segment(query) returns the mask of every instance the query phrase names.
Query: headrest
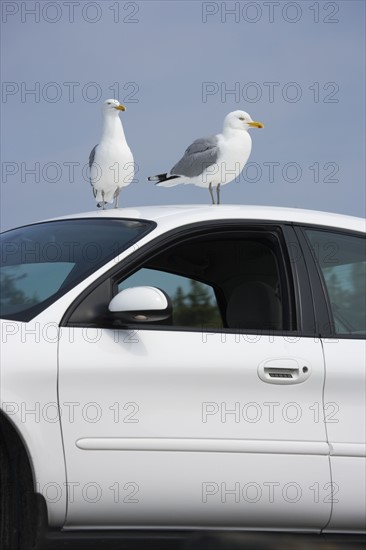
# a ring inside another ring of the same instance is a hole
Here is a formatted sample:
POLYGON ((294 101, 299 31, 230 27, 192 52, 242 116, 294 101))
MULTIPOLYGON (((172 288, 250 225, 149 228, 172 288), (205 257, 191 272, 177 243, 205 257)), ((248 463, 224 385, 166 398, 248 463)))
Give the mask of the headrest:
POLYGON ((229 328, 253 329, 281 329, 281 303, 274 289, 268 284, 261 282, 254 281, 243 283, 235 288, 229 300, 226 313, 226 320, 229 328))

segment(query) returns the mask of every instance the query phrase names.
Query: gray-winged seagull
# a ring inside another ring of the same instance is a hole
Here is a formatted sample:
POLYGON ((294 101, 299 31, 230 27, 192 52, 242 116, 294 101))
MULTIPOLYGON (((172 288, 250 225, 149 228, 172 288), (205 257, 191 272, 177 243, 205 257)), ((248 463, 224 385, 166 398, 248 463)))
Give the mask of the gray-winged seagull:
POLYGON ((220 187, 237 178, 244 167, 251 153, 252 141, 248 131, 251 127, 264 128, 262 123, 253 121, 249 114, 240 110, 229 113, 224 119, 223 132, 214 136, 195 140, 186 150, 183 156, 168 173, 159 174, 148 178, 149 181, 154 181, 159 186, 169 187, 184 183, 194 184, 201 187, 208 187, 213 205, 215 203, 212 188, 216 186, 217 204, 220 204, 220 187))

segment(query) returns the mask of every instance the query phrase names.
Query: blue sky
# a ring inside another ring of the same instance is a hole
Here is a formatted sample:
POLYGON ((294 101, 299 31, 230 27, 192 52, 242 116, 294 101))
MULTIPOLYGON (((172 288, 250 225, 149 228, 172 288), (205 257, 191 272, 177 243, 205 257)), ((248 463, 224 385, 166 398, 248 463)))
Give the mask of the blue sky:
POLYGON ((209 191, 189 185, 170 188, 158 188, 146 181, 147 176, 169 170, 193 139, 220 132, 225 115, 232 110, 243 109, 265 125, 264 130, 252 129, 253 148, 249 163, 238 181, 225 186, 222 191, 222 203, 279 205, 330 211, 365 217, 365 54, 364 1, 310 2, 212 2, 188 1, 84 2, 2 2, 1 203, 1 227, 4 229, 51 217, 96 209, 84 167, 91 149, 98 141, 101 129, 101 102, 115 95, 128 108, 121 116, 127 138, 138 166, 137 181, 122 191, 120 202, 123 206, 188 203, 210 203, 209 191))

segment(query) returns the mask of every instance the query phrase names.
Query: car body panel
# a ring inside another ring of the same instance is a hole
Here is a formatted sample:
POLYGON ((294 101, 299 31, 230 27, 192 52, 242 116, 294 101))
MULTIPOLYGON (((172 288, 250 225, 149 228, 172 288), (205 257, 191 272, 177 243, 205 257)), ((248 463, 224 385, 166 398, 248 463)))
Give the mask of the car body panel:
POLYGON ((62 525, 66 515, 66 475, 62 437, 59 419, 57 381, 58 373, 57 356, 59 326, 50 319, 48 323, 42 323, 35 320, 28 323, 0 319, 1 339, 0 390, 1 410, 15 427, 25 445, 33 472, 35 483, 35 490, 46 496, 48 505, 48 517, 50 525, 62 525))
POLYGON ((292 528, 321 530, 329 520, 331 507, 329 502, 319 502, 316 515, 311 505, 312 493, 310 486, 317 484, 322 487, 331 481, 324 421, 315 422, 312 408, 315 400, 322 409, 324 370, 322 349, 319 341, 282 336, 233 334, 223 334, 161 330, 133 331, 67 327, 62 327, 60 342, 60 403, 74 403, 78 421, 68 415, 61 416, 68 480, 79 480, 81 489, 92 481, 100 490, 100 499, 91 505, 82 498, 82 491, 68 507, 67 526, 94 526, 100 520, 111 527, 146 525, 213 526, 220 515, 226 526, 247 527, 256 525, 254 517, 266 528, 283 528, 285 523, 292 528), (290 385, 265 383, 258 375, 258 367, 267 358, 277 358, 279 364, 295 358, 300 366, 306 365, 312 373, 304 383, 290 385), (249 483, 260 485, 261 491, 272 484, 279 490, 272 504, 263 494, 255 504, 235 496, 223 503, 219 497, 201 500, 205 485, 235 488, 249 483), (137 503, 114 501, 115 494, 110 488, 117 483, 138 487, 137 503), (296 506, 289 506, 281 491, 295 481, 299 499, 296 506), (275 506, 277 511, 276 520, 270 512, 275 506))
POLYGON ((364 340, 340 339, 323 339, 323 343, 326 366, 326 382, 324 392, 326 426, 330 448, 330 460, 332 475, 332 480, 338 493, 335 497, 331 521, 326 530, 335 531, 356 528, 366 531, 366 412, 366 346, 364 340), (364 414, 359 413, 364 410, 364 414))
POLYGON ((148 206, 114 209, 96 212, 95 211, 63 216, 55 219, 66 219, 91 217, 96 218, 110 218, 119 217, 148 219, 156 221, 160 227, 166 229, 212 220, 237 219, 244 221, 264 220, 316 225, 362 232, 366 232, 365 219, 333 213, 295 208, 248 205, 166 205, 164 206, 148 206))

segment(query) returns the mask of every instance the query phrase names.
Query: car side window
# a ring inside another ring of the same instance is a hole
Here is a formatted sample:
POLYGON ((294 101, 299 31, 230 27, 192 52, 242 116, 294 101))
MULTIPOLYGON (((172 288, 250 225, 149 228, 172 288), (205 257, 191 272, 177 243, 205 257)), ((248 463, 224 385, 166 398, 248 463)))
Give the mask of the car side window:
POLYGON ((199 328, 206 327, 218 328, 222 326, 222 321, 214 290, 211 286, 194 279, 155 269, 142 268, 125 280, 118 284, 118 292, 127 288, 141 286, 153 286, 165 291, 172 300, 173 310, 173 315, 172 324, 175 326, 186 326, 199 328))
POLYGON ((354 235, 318 230, 306 230, 316 260, 320 269, 328 295, 329 302, 333 317, 336 334, 366 335, 366 239, 354 235))
POLYGON ((173 306, 172 320, 165 324, 170 326, 188 328, 246 330, 263 331, 292 330, 295 316, 290 313, 292 305, 287 279, 285 262, 278 238, 275 234, 263 231, 228 231, 212 235, 207 234, 186 239, 165 249, 146 261, 130 275, 117 278, 114 283, 115 294, 126 288, 142 286, 154 286, 166 292, 170 298, 173 306))

